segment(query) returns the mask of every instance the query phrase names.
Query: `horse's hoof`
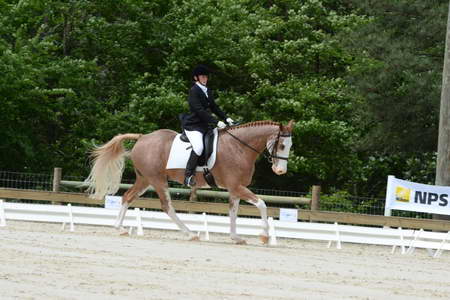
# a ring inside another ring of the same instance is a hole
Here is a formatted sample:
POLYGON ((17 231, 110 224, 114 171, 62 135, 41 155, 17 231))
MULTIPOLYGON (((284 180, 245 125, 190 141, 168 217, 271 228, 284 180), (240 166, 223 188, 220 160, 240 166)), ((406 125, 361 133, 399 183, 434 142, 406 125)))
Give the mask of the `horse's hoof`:
POLYGON ((247 244, 246 240, 245 240, 238 236, 234 235, 231 238, 231 239, 235 244, 240 245, 245 245, 247 244))
POLYGON ((190 237, 189 241, 200 241, 200 240, 199 236, 194 236, 190 237))
POLYGON ((115 230, 116 229, 120 236, 125 236, 130 234, 129 230, 126 230, 126 228, 122 226, 114 226, 115 230))
POLYGON ((261 235, 259 236, 261 241, 264 245, 268 244, 269 240, 269 236, 261 235))

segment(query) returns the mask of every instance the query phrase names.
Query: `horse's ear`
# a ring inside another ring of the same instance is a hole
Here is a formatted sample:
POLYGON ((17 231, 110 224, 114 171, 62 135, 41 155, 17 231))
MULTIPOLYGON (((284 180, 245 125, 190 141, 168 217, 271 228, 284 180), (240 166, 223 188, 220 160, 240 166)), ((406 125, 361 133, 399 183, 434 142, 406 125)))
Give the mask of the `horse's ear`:
POLYGON ((288 124, 289 125, 284 126, 283 124, 283 131, 292 132, 293 128, 295 123, 294 120, 290 120, 288 124))

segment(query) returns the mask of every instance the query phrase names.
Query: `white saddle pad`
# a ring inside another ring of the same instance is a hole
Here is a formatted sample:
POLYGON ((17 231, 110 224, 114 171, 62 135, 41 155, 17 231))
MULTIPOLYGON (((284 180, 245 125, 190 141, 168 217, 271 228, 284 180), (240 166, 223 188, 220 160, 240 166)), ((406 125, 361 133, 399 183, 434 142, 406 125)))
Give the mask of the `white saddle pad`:
MULTIPOLYGON (((192 151, 192 147, 190 143, 183 142, 180 138, 181 134, 177 134, 172 144, 167 164, 166 169, 185 169, 191 152, 192 151)), ((206 166, 198 166, 196 170, 198 171, 202 171, 206 167, 211 170, 215 163, 217 150, 218 138, 218 132, 217 128, 212 131, 214 131, 213 152, 211 156, 208 161, 206 166)))

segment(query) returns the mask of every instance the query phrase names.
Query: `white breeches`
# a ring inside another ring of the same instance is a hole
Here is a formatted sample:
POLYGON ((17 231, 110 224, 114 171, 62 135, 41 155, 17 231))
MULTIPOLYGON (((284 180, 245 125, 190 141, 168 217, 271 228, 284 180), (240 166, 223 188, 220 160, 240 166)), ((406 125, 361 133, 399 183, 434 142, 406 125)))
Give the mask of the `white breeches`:
POLYGON ((192 146, 195 153, 199 156, 202 154, 204 146, 203 145, 203 135, 201 132, 197 131, 189 131, 185 130, 186 135, 188 138, 192 146))

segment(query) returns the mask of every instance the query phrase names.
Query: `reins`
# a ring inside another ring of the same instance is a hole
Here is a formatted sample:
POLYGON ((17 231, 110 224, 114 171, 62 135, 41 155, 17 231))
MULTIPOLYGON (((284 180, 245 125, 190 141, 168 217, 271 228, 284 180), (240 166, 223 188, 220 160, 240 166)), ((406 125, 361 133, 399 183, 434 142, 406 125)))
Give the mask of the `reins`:
POLYGON ((278 146, 279 141, 280 137, 289 137, 292 135, 290 134, 281 134, 281 130, 279 130, 276 141, 275 142, 272 148, 272 153, 268 154, 267 155, 264 151, 266 148, 261 152, 256 149, 232 134, 225 128, 225 130, 224 131, 245 146, 249 148, 255 152, 261 155, 261 154, 271 163, 273 163, 273 159, 279 159, 288 161, 288 157, 283 157, 276 155, 276 149, 278 146))

